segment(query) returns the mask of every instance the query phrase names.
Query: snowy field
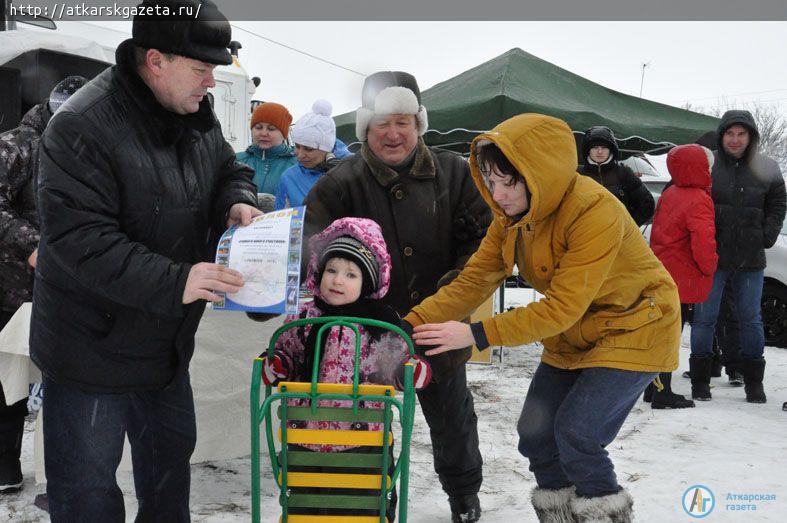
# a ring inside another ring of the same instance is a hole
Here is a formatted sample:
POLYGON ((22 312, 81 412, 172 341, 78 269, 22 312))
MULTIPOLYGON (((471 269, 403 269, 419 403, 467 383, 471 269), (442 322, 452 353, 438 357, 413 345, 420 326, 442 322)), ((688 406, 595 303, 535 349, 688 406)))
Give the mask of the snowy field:
MULTIPOLYGON (((635 497, 635 516, 639 522, 684 522, 693 520, 682 508, 682 496, 689 487, 701 483, 714 493, 716 505, 704 522, 787 522, 787 413, 780 409, 787 397, 787 350, 768 347, 765 387, 769 402, 763 405, 746 404, 743 388, 731 388, 724 378, 713 378, 713 401, 682 410, 654 410, 640 400, 609 449, 620 482, 635 497), (730 496, 750 496, 763 495, 772 501, 732 501, 730 496)), ((468 380, 474 396, 478 417, 485 478, 480 492, 484 522, 517 522, 537 521, 527 498, 535 483, 525 460, 517 453, 516 423, 528 384, 540 357, 540 345, 505 349, 502 364, 468 366, 468 380)), ((250 517, 250 459, 241 458, 193 465, 191 508, 193 520, 203 522, 248 521, 250 517)), ((410 522, 450 522, 448 505, 433 469, 428 431, 425 421, 417 409, 411 459, 410 522)), ((0 521, 47 522, 47 514, 32 505, 35 495, 44 489, 34 484, 32 459, 33 423, 27 423, 23 453, 24 490, 0 497, 0 521)), ((273 480, 269 474, 263 476, 263 522, 279 521, 273 480)), ((688 367, 688 332, 686 328, 681 349, 681 367, 673 379, 674 391, 688 395, 690 383, 679 374, 688 367)), ((117 475, 126 497, 127 521, 133 521, 136 506, 131 473, 123 472, 117 475)), ((516 305, 517 293, 507 289, 508 305, 516 305)))

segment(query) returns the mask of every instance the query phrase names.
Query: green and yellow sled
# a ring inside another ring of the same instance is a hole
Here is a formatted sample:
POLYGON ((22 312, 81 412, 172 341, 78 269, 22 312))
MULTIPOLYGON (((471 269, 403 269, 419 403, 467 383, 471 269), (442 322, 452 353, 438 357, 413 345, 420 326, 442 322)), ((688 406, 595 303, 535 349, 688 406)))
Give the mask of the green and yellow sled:
POLYGON ((273 475, 279 490, 279 500, 282 510, 280 523, 388 523, 386 514, 395 484, 399 483, 398 522, 403 523, 407 521, 409 458, 415 403, 412 364, 405 364, 403 398, 398 400, 393 386, 359 384, 360 339, 357 324, 387 329, 399 335, 406 341, 411 356, 415 353, 412 341, 406 333, 398 327, 381 321, 350 317, 322 317, 295 320, 277 329, 271 338, 267 353, 272 358, 277 340, 284 331, 308 324, 319 325, 311 383, 281 382, 274 393, 269 385, 265 387, 265 399, 261 400, 260 390, 263 359, 258 358, 254 361, 251 391, 252 522, 260 522, 260 480, 261 424, 265 422, 265 434, 273 475), (334 325, 349 328, 355 332, 355 366, 352 384, 318 383, 321 340, 334 325), (382 431, 352 430, 323 430, 287 428, 292 421, 338 421, 356 423, 383 423, 382 431), (337 445, 360 446, 369 452, 314 452, 289 450, 287 445, 337 445), (398 457, 392 454, 394 418, 402 428, 398 457), (352 402, 351 408, 319 407, 319 400, 344 400, 352 402), (330 515, 298 515, 289 513, 292 508, 330 512, 330 515), (279 446, 274 442, 273 413, 274 403, 279 420, 278 436, 279 446), (299 407, 287 405, 290 399, 307 399, 309 406, 299 407), (381 409, 364 408, 360 403, 377 402, 384 405, 381 409), (291 471, 295 468, 314 467, 322 472, 291 471), (356 515, 360 509, 376 515, 356 515), (358 494, 357 489, 367 492, 380 492, 372 494, 358 494))

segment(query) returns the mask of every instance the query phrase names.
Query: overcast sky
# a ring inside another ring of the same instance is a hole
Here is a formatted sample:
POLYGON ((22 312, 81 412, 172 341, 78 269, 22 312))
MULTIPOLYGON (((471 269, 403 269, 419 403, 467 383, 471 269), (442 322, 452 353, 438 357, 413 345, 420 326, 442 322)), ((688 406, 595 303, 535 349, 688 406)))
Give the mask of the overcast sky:
MULTIPOLYGON (((787 22, 375 22, 247 22, 234 22, 233 37, 244 45, 239 58, 251 76, 258 76, 263 80, 256 94, 257 98, 281 103, 288 107, 296 119, 310 108, 316 98, 325 98, 334 105, 334 115, 356 109, 360 102, 361 75, 325 63, 245 32, 241 28, 364 74, 380 70, 405 70, 415 75, 422 90, 516 47, 614 90, 639 96, 643 62, 650 64, 645 68, 643 98, 678 106, 688 101, 696 105, 715 105, 724 97, 732 101, 760 101, 777 104, 787 115, 787 69, 784 65, 784 54, 787 49, 787 22)), ((130 23, 104 22, 100 24, 130 32, 130 23)))

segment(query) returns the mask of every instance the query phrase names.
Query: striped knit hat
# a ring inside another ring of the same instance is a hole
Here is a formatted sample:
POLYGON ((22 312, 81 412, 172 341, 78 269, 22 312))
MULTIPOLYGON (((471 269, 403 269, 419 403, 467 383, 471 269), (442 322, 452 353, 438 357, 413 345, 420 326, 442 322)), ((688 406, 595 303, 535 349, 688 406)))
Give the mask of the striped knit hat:
POLYGON ((320 258, 320 268, 319 273, 322 274, 326 264, 330 259, 338 257, 354 262, 360 269, 362 273, 363 279, 361 296, 365 297, 377 290, 379 282, 379 267, 377 261, 369 248, 360 241, 353 237, 349 236, 340 236, 332 241, 324 250, 320 258))

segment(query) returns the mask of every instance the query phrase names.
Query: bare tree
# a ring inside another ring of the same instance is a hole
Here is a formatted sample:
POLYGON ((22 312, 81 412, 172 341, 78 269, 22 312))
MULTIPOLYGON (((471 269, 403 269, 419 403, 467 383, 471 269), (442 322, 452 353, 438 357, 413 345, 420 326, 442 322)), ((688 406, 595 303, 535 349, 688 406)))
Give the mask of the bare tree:
POLYGON ((774 159, 779 163, 783 175, 787 176, 787 118, 778 105, 758 101, 739 103, 724 98, 714 106, 700 106, 687 102, 683 105, 684 109, 719 117, 727 110, 736 109, 744 109, 750 111, 757 125, 760 136, 760 152, 774 159))

